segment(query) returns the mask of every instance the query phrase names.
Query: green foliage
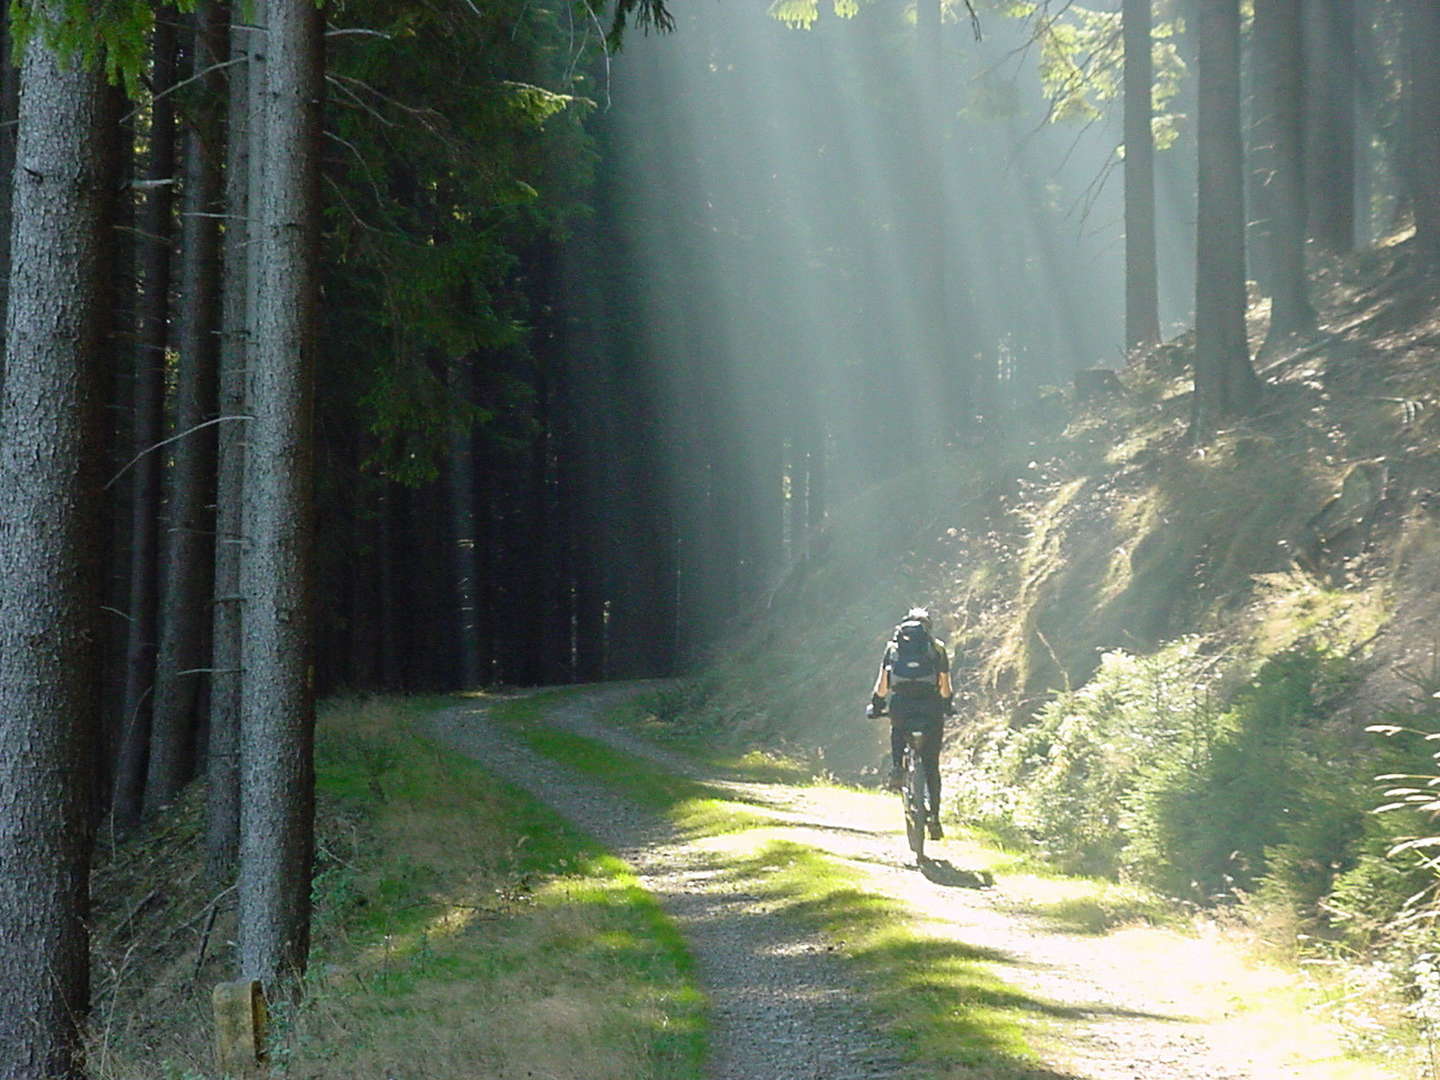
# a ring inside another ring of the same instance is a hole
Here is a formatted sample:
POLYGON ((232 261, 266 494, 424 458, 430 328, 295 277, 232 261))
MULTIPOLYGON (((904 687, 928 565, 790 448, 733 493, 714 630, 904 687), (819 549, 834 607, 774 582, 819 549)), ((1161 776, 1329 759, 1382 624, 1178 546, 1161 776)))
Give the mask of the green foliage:
POLYGON ((1273 657, 1234 698, 1228 708, 1200 739, 1189 738, 1185 762, 1163 753, 1141 774, 1129 801, 1137 839, 1126 859, 1135 875, 1172 893, 1213 900, 1236 889, 1251 890, 1264 875, 1272 888, 1310 906, 1328 889, 1333 872, 1331 859, 1352 849, 1362 821, 1361 803, 1354 793, 1335 786, 1335 760, 1341 751, 1322 726, 1327 701, 1332 699, 1344 665, 1317 651, 1305 649, 1273 657))
MULTIPOLYGON (((51 0, 47 2, 12 0, 10 11, 13 31, 14 59, 18 63, 26 44, 35 33, 41 33, 61 56, 91 66, 102 65, 112 82, 123 81, 132 94, 139 90, 146 60, 149 35, 154 23, 155 8, 148 0, 51 0)), ((184 0, 176 5, 181 10, 193 10, 195 0, 184 0)))
POLYGON ((1141 767, 1161 755, 1186 768, 1212 734, 1213 721, 1208 704, 1209 664, 1193 639, 1185 639, 1154 655, 1143 658, 1119 651, 1106 654, 1094 676, 1081 689, 1059 695, 1042 710, 1035 723, 1006 735, 998 749, 998 780, 1015 793, 1008 823, 1037 839, 1068 868, 1090 873, 1115 873, 1126 841, 1125 820, 1135 822, 1125 803, 1141 767))
MULTIPOLYGON (((768 10, 769 16, 794 29, 810 30, 820 17, 819 0, 773 0, 768 10)), ((841 18, 854 18, 859 14, 860 8, 859 0, 832 0, 832 9, 835 16, 841 18)))
POLYGON ((1251 890, 1302 911, 1315 912, 1341 875, 1354 870, 1367 843, 1364 782, 1350 764, 1356 753, 1355 733, 1329 716, 1330 706, 1351 675, 1351 664, 1315 648, 1301 648, 1274 656, 1221 707, 1214 658, 1203 655, 1194 639, 1183 639, 1148 657, 1108 653, 1094 677, 1081 689, 1057 696, 1030 726, 1003 735, 993 752, 991 792, 1010 792, 989 806, 990 823, 1033 837, 1066 868, 1128 877, 1172 894, 1208 903, 1251 890))
POLYGON ((529 438, 538 372, 530 344, 546 298, 535 267, 577 217, 583 214, 596 154, 582 123, 589 111, 587 59, 603 46, 590 20, 569 23, 565 9, 506 2, 473 8, 402 4, 395 0, 354 0, 339 12, 347 23, 373 32, 338 37, 331 53, 327 127, 333 134, 325 221, 327 321, 323 351, 327 408, 351 414, 343 423, 368 431, 372 438, 362 456, 370 470, 411 486, 434 481, 453 434, 479 427, 487 446, 507 454, 529 438), (481 387, 452 377, 460 365, 478 372, 481 387))
POLYGON ((1418 937, 1431 949, 1435 947, 1433 926, 1440 911, 1440 865, 1434 856, 1440 841, 1434 823, 1440 810, 1437 743, 1440 739, 1440 658, 1433 657, 1428 668, 1410 668, 1399 673, 1412 687, 1407 700, 1388 712, 1370 731, 1387 737, 1378 782, 1384 784, 1384 799, 1367 822, 1362 854, 1353 869, 1342 875, 1328 901, 1352 937, 1365 941, 1384 935, 1410 939, 1418 937))
MULTIPOLYGON (((1068 3, 1053 10, 1050 5, 1012 2, 1001 5, 1002 15, 1034 21, 1033 36, 1039 47, 1039 72, 1043 92, 1050 102, 1050 122, 1090 124, 1123 100, 1123 37, 1120 11, 1100 11, 1068 3)), ((1152 130, 1157 150, 1172 147, 1179 134, 1179 116, 1169 111, 1187 70, 1175 43, 1179 22, 1160 20, 1152 28, 1152 130)))

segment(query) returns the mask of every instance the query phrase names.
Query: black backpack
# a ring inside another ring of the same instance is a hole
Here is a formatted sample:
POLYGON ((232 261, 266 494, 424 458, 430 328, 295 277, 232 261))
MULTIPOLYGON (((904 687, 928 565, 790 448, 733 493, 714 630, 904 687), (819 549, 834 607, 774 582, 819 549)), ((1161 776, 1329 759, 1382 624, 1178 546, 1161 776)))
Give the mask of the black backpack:
POLYGON ((919 620, 907 620, 897 626, 893 640, 894 646, 890 674, 891 691, 903 695, 917 695, 923 692, 938 693, 939 666, 938 653, 933 639, 919 620))

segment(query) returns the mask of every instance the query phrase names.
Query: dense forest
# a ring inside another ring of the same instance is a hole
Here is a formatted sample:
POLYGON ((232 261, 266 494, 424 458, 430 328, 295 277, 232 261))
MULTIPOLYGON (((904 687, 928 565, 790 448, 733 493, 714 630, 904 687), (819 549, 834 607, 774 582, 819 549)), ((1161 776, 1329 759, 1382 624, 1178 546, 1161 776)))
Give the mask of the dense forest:
POLYGON ((140 830, 200 773, 207 777, 209 872, 217 889, 238 883, 238 970, 274 986, 306 965, 315 698, 343 691, 420 691, 650 677, 693 670, 825 548, 832 508, 878 482, 944 456, 984 460, 1001 438, 1064 421, 1062 398, 1107 391, 1109 371, 1179 340, 1194 383, 1187 432, 1197 447, 1264 404, 1264 360, 1315 337, 1314 269, 1401 234, 1404 272, 1430 274, 1440 258, 1440 8, 1428 0, 1131 0, 1107 4, 778 0, 735 3, 401 0, 186 2, 39 0, 12 4, 6 20, 0 126, 0 281, 6 313, 0 455, 0 1078, 77 1076, 88 992, 86 898, 95 830, 140 830), (1253 356, 1245 315, 1253 298, 1269 300, 1268 336, 1253 356))

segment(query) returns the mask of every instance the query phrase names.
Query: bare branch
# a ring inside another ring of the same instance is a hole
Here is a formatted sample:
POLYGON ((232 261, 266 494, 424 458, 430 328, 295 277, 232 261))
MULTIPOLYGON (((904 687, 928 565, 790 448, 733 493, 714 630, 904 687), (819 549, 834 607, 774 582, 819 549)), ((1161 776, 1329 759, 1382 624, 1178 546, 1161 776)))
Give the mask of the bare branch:
POLYGON ((255 419, 249 415, 233 415, 217 417, 187 429, 142 450, 133 457, 103 486, 103 490, 107 490, 127 472, 137 462, 150 453, 205 428, 224 422, 255 419))
MULTIPOLYGON (((173 84, 159 93, 151 95, 150 104, 170 95, 184 87, 190 84, 203 79, 214 72, 242 63, 248 62, 248 57, 242 56, 214 63, 182 80, 173 84)), ((121 118, 121 124, 133 118, 141 111, 141 107, 137 106, 121 118)))

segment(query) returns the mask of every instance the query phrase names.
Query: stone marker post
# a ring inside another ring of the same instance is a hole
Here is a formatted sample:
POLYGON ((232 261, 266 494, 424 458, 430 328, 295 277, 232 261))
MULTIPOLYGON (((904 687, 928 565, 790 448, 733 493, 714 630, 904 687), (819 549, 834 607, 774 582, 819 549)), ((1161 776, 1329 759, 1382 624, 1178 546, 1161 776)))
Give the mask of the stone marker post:
POLYGON ((216 1064, 220 1075, 242 1080, 257 1076, 266 1056, 266 1035, 268 1012, 261 984, 256 979, 216 984, 212 993, 216 1032, 216 1064))

